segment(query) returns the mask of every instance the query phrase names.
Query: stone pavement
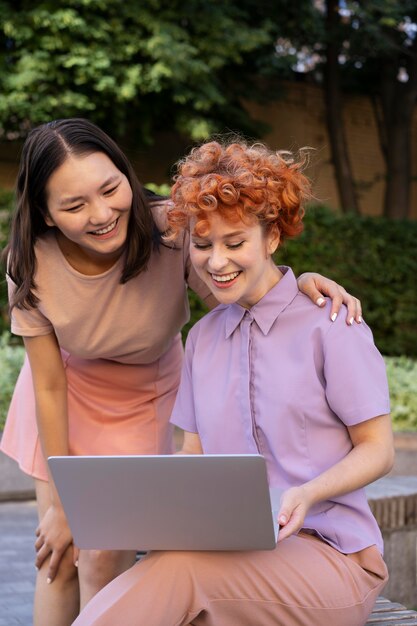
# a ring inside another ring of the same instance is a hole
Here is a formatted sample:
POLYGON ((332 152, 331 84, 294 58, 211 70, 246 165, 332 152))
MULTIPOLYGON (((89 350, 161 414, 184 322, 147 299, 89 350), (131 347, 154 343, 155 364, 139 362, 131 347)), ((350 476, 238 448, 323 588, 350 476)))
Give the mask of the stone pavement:
POLYGON ((35 501, 0 502, 0 626, 32 626, 32 609, 35 577, 36 573, 34 565, 34 534, 37 523, 37 514, 35 501))

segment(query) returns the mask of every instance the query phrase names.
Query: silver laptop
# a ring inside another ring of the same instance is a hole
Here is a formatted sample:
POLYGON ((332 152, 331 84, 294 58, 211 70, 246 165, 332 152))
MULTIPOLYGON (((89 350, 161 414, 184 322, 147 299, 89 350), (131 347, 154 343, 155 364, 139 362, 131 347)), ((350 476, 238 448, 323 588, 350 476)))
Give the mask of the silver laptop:
POLYGON ((72 532, 75 545, 82 549, 185 550, 266 550, 275 548, 278 532, 277 514, 280 494, 277 490, 270 491, 268 487, 265 459, 259 455, 149 455, 143 456, 84 456, 50 457, 48 462, 72 532))

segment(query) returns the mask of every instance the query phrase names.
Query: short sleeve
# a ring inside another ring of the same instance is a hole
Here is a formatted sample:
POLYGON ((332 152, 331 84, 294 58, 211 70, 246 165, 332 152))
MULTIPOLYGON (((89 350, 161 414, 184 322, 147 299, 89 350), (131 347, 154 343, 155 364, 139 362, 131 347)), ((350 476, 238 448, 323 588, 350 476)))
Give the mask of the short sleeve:
POLYGON ((192 364, 194 351, 194 347, 192 339, 192 333, 189 333, 186 341, 184 362, 183 363, 180 383, 170 421, 177 426, 189 432, 198 433, 196 422, 192 377, 192 364))
MULTIPOLYGON (((38 308, 31 308, 29 309, 19 308, 15 306, 11 311, 11 330, 13 334, 26 337, 32 337, 50 334, 55 330, 49 320, 40 312, 38 308)), ((15 284, 7 274, 6 277, 8 287, 9 301, 10 302, 14 293, 16 288, 15 284)))
POLYGON ((346 426, 351 426, 367 420, 390 412, 389 391, 384 360, 374 344, 371 331, 364 321, 349 328, 340 315, 327 332, 324 342, 324 373, 326 384, 326 396, 330 407, 346 426))

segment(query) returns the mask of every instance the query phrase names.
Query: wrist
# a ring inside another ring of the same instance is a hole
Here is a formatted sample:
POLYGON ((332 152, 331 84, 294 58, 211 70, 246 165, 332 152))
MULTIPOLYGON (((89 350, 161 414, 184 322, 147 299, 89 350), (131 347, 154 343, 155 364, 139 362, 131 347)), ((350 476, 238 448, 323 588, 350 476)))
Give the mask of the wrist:
POLYGON ((314 478, 313 480, 303 484, 300 488, 303 494, 303 498, 307 505, 308 509, 309 509, 323 499, 319 486, 314 478))

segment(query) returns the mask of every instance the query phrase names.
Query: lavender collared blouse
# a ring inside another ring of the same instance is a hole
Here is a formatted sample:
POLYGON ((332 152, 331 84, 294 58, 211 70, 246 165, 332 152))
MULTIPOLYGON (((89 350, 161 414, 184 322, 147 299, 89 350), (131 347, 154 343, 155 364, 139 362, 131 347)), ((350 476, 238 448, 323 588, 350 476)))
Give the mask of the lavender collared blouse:
MULTIPOLYGON (((291 269, 287 269, 281 280, 249 311, 237 304, 218 306, 195 325, 188 335, 181 382, 171 419, 173 423, 187 431, 199 434, 204 453, 261 453, 266 460, 270 486, 284 489, 309 481, 346 456, 352 448, 347 427, 390 412, 389 397, 384 361, 373 343, 372 333, 365 323, 348 328, 342 311, 334 323, 329 320, 330 301, 325 311, 320 309, 298 290, 296 279, 291 269)), ((311 507, 303 527, 315 530, 324 540, 343 553, 352 553, 374 544, 383 552, 381 533, 371 512, 363 488, 311 507)))

